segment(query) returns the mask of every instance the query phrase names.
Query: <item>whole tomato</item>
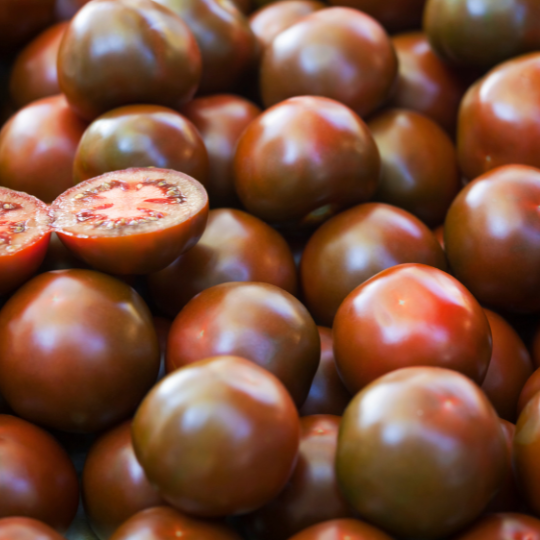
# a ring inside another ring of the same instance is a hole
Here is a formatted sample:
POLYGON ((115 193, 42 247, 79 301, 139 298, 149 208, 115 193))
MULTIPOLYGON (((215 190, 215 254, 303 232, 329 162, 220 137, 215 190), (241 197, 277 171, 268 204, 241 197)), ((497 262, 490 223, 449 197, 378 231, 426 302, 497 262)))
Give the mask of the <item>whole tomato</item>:
POLYGON ((463 533, 456 536, 454 540, 519 540, 523 539, 532 540, 540 540, 540 520, 528 515, 516 513, 500 513, 486 516, 479 520, 472 526, 463 533))
POLYGON ((31 518, 21 517, 0 518, 0 538, 3 540, 64 540, 63 536, 59 534, 53 529, 40 521, 31 518))
POLYGON ((392 540, 389 536, 382 531, 364 522, 354 519, 337 519, 324 522, 310 527, 293 536, 290 540, 392 540))
POLYGON ((79 432, 92 432, 108 428, 127 417, 136 407, 156 379, 159 367, 159 348, 150 313, 143 301, 131 287, 112 277, 93 271, 76 269, 44 273, 34 278, 16 292, 0 311, 0 391, 16 414, 31 421, 60 430, 79 432))
POLYGON ((473 521, 483 510, 502 484, 507 467, 508 457, 505 439, 497 414, 482 391, 468 378, 457 372, 435 367, 409 367, 382 376, 356 395, 344 414, 339 434, 336 466, 338 481, 347 500, 362 517, 398 537, 425 540, 445 538, 473 521))
POLYGON ((401 264, 381 272, 352 291, 341 305, 336 315, 333 328, 334 352, 339 373, 347 388, 354 393, 384 374, 409 366, 430 366, 455 370, 469 377, 478 384, 483 381, 488 369, 492 350, 492 339, 489 323, 480 305, 461 283, 441 270, 421 264, 401 264))
POLYGON ((177 508, 190 514, 204 516, 224 516, 252 511, 270 502, 285 486, 293 471, 297 456, 300 434, 298 413, 288 392, 278 379, 266 370, 246 359, 234 356, 217 356, 186 366, 168 375, 153 388, 143 401, 134 418, 132 436, 136 455, 150 481, 157 487, 164 499, 177 508))

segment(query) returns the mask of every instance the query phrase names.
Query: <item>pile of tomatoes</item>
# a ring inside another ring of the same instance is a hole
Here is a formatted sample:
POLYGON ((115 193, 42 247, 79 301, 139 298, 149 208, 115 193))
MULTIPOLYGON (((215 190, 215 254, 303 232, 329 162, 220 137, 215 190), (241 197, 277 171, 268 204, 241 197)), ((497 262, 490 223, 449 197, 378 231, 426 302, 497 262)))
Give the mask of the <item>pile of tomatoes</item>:
POLYGON ((540 540, 540 2, 534 0, 229 0, 0 0, 0 540, 173 540, 540 540))

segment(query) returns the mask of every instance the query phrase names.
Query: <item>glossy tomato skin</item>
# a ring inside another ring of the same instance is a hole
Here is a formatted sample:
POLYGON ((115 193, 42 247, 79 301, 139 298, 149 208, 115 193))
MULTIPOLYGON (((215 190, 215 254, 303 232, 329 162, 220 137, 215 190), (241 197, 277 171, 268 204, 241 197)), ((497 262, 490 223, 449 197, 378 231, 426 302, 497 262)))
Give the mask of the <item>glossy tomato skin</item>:
POLYGON ((77 117, 69 107, 64 97, 60 95, 41 99, 28 105, 19 111, 5 124, 0 132, 0 184, 11 189, 26 192, 37 197, 48 204, 72 185, 72 175, 73 163, 78 144, 87 126, 86 122, 77 117))
POLYGON ((540 203, 540 170, 520 165, 512 165, 498 168, 483 175, 466 186, 458 195, 450 207, 445 222, 444 235, 446 253, 453 273, 483 304, 515 312, 534 312, 540 308, 540 226, 537 208, 540 203))
POLYGON ((35 519, 24 517, 9 517, 0 519, 0 540, 62 540, 65 538, 53 529, 44 523, 35 519))
POLYGON ((260 540, 286 540, 303 529, 326 520, 352 517, 352 512, 338 488, 334 466, 340 417, 331 415, 317 415, 300 418, 301 434, 298 459, 294 471, 285 488, 276 499, 255 512, 246 516, 242 520, 249 538, 260 540))
POLYGON ((90 121, 109 110, 132 103, 150 103, 173 107, 177 107, 192 98, 198 86, 201 72, 201 61, 200 52, 195 39, 185 23, 166 8, 150 0, 96 0, 84 6, 73 19, 61 43, 58 59, 58 74, 59 84, 71 107, 82 117, 90 121))
POLYGON ((278 2, 269 4, 259 9, 250 15, 249 22, 251 28, 258 40, 262 49, 270 45, 274 38, 281 32, 285 30, 306 16, 317 11, 324 8, 325 4, 316 0, 283 0, 278 2))
POLYGON ((224 355, 242 356, 268 370, 284 384, 299 407, 305 401, 318 365, 320 356, 320 339, 315 323, 304 306, 289 293, 271 284, 252 282, 231 282, 214 286, 202 292, 190 301, 174 320, 169 336, 166 361, 168 372, 211 356, 224 355))
POLYGON ((9 83, 11 98, 17 106, 22 107, 33 101, 60 93, 57 76, 57 56, 61 40, 68 25, 68 22, 61 22, 49 27, 25 47, 18 55, 12 69, 9 83))
POLYGON ((201 136, 208 153, 209 169, 208 177, 204 184, 208 192, 211 208, 221 207, 238 206, 239 202, 234 186, 233 169, 233 161, 237 143, 244 129, 260 114, 261 110, 252 102, 238 96, 226 94, 196 98, 181 108, 181 113, 194 124, 201 136))
POLYGON ((300 425, 297 411, 289 394, 280 381, 269 372, 246 359, 234 356, 220 356, 210 358, 182 368, 170 374, 153 388, 141 404, 134 418, 132 436, 136 455, 150 481, 157 486, 163 497, 176 508, 194 515, 214 517, 250 512, 266 504, 280 492, 292 474, 297 457, 300 434, 300 425))
POLYGON ((321 342, 321 354, 319 366, 312 383, 308 396, 300 409, 300 416, 321 415, 334 415, 341 416, 352 397, 341 381, 337 371, 333 350, 332 329, 319 326, 318 329, 321 342))
POLYGON ((241 201, 249 212, 267 221, 278 223, 292 223, 317 224, 343 209, 366 200, 375 192, 380 170, 380 160, 377 148, 365 123, 351 110, 338 102, 322 97, 303 96, 286 100, 264 112, 249 125, 239 140, 234 162, 235 186, 241 201))
POLYGON ((196 128, 191 122, 174 110, 165 107, 153 105, 131 105, 115 109, 104 114, 92 122, 83 134, 76 153, 73 168, 73 184, 113 171, 127 169, 133 167, 154 167, 179 171, 193 177, 204 185, 208 174, 208 154, 204 143, 196 128))
POLYGON ((449 207, 461 187, 461 180, 457 160, 457 153, 450 137, 434 122, 428 118, 415 112, 403 109, 392 109, 377 115, 368 124, 377 145, 381 158, 381 176, 374 198, 379 201, 397 206, 410 212, 430 227, 435 227, 443 222, 449 207))
POLYGON ((492 354, 487 373, 481 387, 487 395, 500 417, 513 423, 517 418, 517 405, 520 394, 525 384, 533 372, 534 368, 531 358, 525 345, 515 330, 499 315, 492 311, 485 309, 485 313, 491 328, 493 343, 492 354))
POLYGON ((390 536, 378 529, 364 522, 354 519, 337 519, 327 521, 310 527, 294 535, 290 540, 391 540, 390 536))
POLYGON ((132 517, 119 527, 109 540, 173 540, 179 537, 191 538, 199 540, 241 540, 237 534, 226 526, 215 522, 201 520, 181 513, 171 508, 161 506, 142 511, 132 517))
POLYGON ((528 515, 516 513, 500 513, 483 517, 463 533, 456 536, 454 540, 520 540, 525 537, 528 540, 540 540, 540 520, 528 515))
POLYGON ((438 269, 420 264, 402 264, 383 271, 361 285, 348 295, 337 312, 333 327, 334 351, 339 374, 347 388, 354 393, 379 377, 397 369, 410 366, 431 366, 459 371, 479 384, 483 381, 488 369, 492 350, 492 338, 488 321, 481 307, 472 295, 454 278, 438 269))
POLYGON ((318 11, 306 17, 277 36, 265 50, 261 66, 261 91, 264 104, 268 107, 294 96, 319 95, 341 102, 363 117, 371 113, 389 97, 398 68, 396 55, 388 36, 382 27, 375 20, 361 12, 350 8, 333 7, 318 11))
POLYGON ((148 309, 137 293, 121 281, 94 271, 77 269, 44 273, 34 278, 14 294, 0 312, 0 390, 11 407, 19 415, 33 422, 61 430, 86 433, 105 429, 126 418, 135 408, 156 379, 159 367, 159 347, 148 309))
POLYGON ((439 56, 449 62, 459 65, 489 68, 507 59, 538 48, 540 44, 540 33, 537 22, 540 16, 540 5, 534 0, 480 0, 474 3, 463 0, 428 0, 424 12, 424 29, 429 38, 431 44, 439 56))
POLYGON ((247 19, 233 2, 213 0, 155 0, 160 4, 164 5, 184 20, 196 39, 201 53, 202 63, 202 74, 199 92, 204 94, 224 92, 231 90, 239 78, 249 66, 256 54, 257 41, 249 26, 247 19))
POLYGON ((89 450, 84 466, 82 480, 82 491, 85 509, 93 530, 100 539, 108 539, 119 526, 130 517, 145 509, 165 504, 155 488, 151 486, 135 456, 131 440, 131 421, 127 421, 102 435, 89 450))
POLYGON ((432 233, 422 222, 404 210, 382 203, 366 203, 342 212, 321 226, 310 238, 303 253, 300 268, 302 289, 307 307, 320 324, 331 326, 339 306, 353 289, 382 270, 403 263, 416 262, 430 265, 446 271, 446 261, 443 252, 432 233))
POLYGON ((338 481, 349 503, 368 521, 399 537, 423 540, 443 538, 457 531, 475 519, 499 489, 505 475, 508 455, 505 440, 496 412, 480 389, 469 378, 450 370, 433 367, 409 367, 384 375, 356 395, 343 416, 339 434, 336 464, 338 481))
POLYGON ((294 295, 297 289, 297 275, 292 253, 284 238, 274 229, 259 219, 241 210, 229 209, 210 210, 206 228, 198 243, 164 269, 148 276, 148 282, 152 298, 158 308, 170 317, 175 317, 186 304, 199 293, 215 285, 227 282, 262 282, 272 284, 294 295))
POLYGON ((505 62, 496 67, 472 86, 467 92, 460 106, 457 143, 460 167, 465 177, 471 180, 488 171, 506 164, 519 164, 540 167, 540 158, 533 140, 540 136, 540 57, 540 53, 532 53, 505 62))
POLYGON ((52 436, 40 428, 26 421, 10 415, 0 415, 0 501, 0 518, 15 516, 23 516, 42 521, 62 533, 67 530, 77 510, 79 499, 79 487, 75 469, 67 453, 52 436))
POLYGON ((399 62, 399 68, 397 80, 389 102, 390 106, 400 108, 410 109, 427 116, 436 122, 453 137, 456 127, 460 102, 467 88, 466 79, 458 71, 441 60, 433 50, 424 33, 420 32, 411 32, 394 36, 392 40, 399 62))

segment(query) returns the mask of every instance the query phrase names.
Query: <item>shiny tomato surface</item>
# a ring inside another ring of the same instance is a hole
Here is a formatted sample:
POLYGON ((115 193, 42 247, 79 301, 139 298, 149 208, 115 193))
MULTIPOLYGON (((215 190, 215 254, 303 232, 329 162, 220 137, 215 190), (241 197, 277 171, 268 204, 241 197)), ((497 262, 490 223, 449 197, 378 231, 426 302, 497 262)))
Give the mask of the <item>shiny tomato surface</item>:
POLYGON ((382 531, 364 522, 354 519, 336 519, 312 526, 304 530, 293 536, 290 540, 391 540, 391 537, 382 531))
POLYGON ((21 517, 0 518, 0 540, 62 540, 65 538, 43 522, 31 518, 21 517))

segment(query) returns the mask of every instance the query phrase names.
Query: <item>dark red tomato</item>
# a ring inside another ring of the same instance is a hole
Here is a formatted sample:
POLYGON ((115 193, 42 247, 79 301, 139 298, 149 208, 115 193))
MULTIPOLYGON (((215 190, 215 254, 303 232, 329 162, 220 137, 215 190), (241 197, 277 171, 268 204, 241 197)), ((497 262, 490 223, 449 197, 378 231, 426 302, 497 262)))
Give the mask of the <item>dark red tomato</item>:
POLYGON ((457 536, 454 540, 540 540, 540 520, 528 515, 515 513, 501 513, 484 517, 463 533, 457 536))
POLYGON ((434 235, 443 250, 445 249, 444 240, 444 225, 440 225, 440 226, 434 229, 433 232, 434 235))
POLYGON ((459 114, 458 137, 458 156, 462 172, 470 180, 494 168, 508 164, 521 164, 540 167, 540 155, 534 142, 540 135, 540 53, 533 53, 506 62, 496 67, 470 88, 462 101, 459 114))
POLYGON ((150 0, 94 0, 83 7, 72 20, 62 41, 58 58, 58 76, 60 87, 73 109, 83 118, 91 120, 112 109, 132 103, 149 103, 173 107, 178 107, 192 98, 199 84, 201 73, 201 56, 195 38, 185 23, 168 9, 150 0))
POLYGON ((240 77, 250 65, 256 54, 257 41, 249 26, 247 19, 234 3, 225 0, 155 0, 165 6, 182 18, 193 33, 200 49, 202 60, 202 76, 199 89, 200 93, 217 93, 231 90, 240 77))
POLYGON ((205 516, 223 516, 250 512, 270 502, 285 486, 293 471, 297 456, 300 433, 298 413, 288 392, 278 379, 266 370, 246 359, 234 356, 220 356, 207 359, 182 368, 167 376, 152 389, 140 406, 135 416, 132 429, 133 443, 137 457, 150 481, 157 487, 164 498, 175 507, 190 514, 205 516))
POLYGON ((9 85, 11 98, 17 106, 22 107, 33 101, 60 93, 57 76, 57 57, 60 43, 68 24, 67 22, 61 22, 50 27, 28 44, 19 54, 12 68, 9 85))
POLYGON ((399 69, 397 81, 389 102, 389 106, 411 109, 427 116, 436 122, 448 132, 452 137, 455 133, 460 102, 467 88, 466 82, 463 76, 437 56, 431 47, 425 35, 421 32, 413 32, 392 37, 392 43, 395 48, 399 62, 399 69))
POLYGON ((274 38, 280 33, 299 21, 304 17, 319 10, 324 8, 325 4, 317 0, 282 0, 278 2, 269 4, 261 8, 249 16, 249 23, 252 30, 259 41, 262 50, 271 44, 274 38))
POLYGON ((346 296, 356 287, 382 270, 403 263, 416 262, 430 265, 446 271, 446 261, 443 251, 429 228, 411 214, 398 208, 380 203, 367 203, 353 208, 339 214, 320 227, 309 240, 303 253, 300 267, 302 288, 307 307, 320 324, 332 326, 335 314, 346 296))
POLYGON ((160 310, 171 317, 175 317, 184 306, 196 295, 212 286, 227 282, 260 282, 273 284, 294 295, 297 289, 297 275, 292 253, 284 238, 274 229, 257 218, 240 210, 228 209, 217 209, 209 212, 207 226, 198 243, 163 270, 148 276, 148 282, 152 299, 160 310))
POLYGON ((341 305, 336 315, 333 328, 334 350, 339 374, 347 387, 353 394, 382 375, 403 367, 416 366, 431 366, 455 370, 469 377, 477 383, 482 383, 487 372, 492 350, 492 341, 489 323, 480 305, 461 283, 441 270, 421 264, 402 264, 383 271, 356 288, 347 297, 341 305))
POLYGON ((0 56, 13 51, 17 48, 25 44, 42 30, 53 23, 55 0, 2 0, 2 8, 0 11, 0 56))
POLYGON ((100 539, 105 540, 125 521, 135 514, 145 509, 164 504, 158 492, 150 484, 134 453, 131 438, 131 422, 128 421, 101 436, 93 445, 87 455, 82 476, 82 492, 86 514, 94 531, 100 539))
POLYGON ((424 29, 436 53, 446 61, 459 65, 489 68, 507 59, 540 47, 540 30, 538 23, 540 16, 540 4, 535 0, 476 0, 472 3, 468 0, 428 0, 424 12, 424 29))
POLYGON ((431 227, 439 225, 443 222, 449 207, 461 187, 461 180, 457 162, 457 155, 452 140, 434 121, 416 112, 403 109, 392 109, 376 116, 368 124, 377 145, 381 158, 381 176, 374 198, 379 201, 397 206, 410 212, 431 227))
POLYGON ((5 124, 0 132, 0 185, 16 190, 24 191, 39 198, 48 204, 73 184, 72 179, 73 163, 78 144, 88 124, 74 114, 63 96, 58 95, 39 100, 28 105, 19 111, 5 124))
POLYGON ((514 423, 517 418, 517 405, 520 394, 527 380, 533 372, 534 368, 531 358, 525 345, 515 330, 498 314, 486 309, 485 313, 490 324, 493 342, 492 354, 487 373, 481 387, 488 397, 500 417, 514 423))
POLYGON ((167 352, 167 371, 169 372, 202 359, 218 355, 230 355, 241 356, 250 360, 269 371, 283 383, 299 408, 306 398, 319 363, 320 353, 320 339, 315 323, 304 306, 290 294, 276 286, 264 283, 221 283, 205 290, 191 300, 177 316, 170 331, 167 352))
POLYGON ((369 199, 376 189, 380 170, 380 160, 377 148, 365 123, 351 110, 336 101, 321 97, 309 97, 305 96, 287 100, 266 111, 254 120, 244 132, 238 143, 234 164, 236 191, 247 210, 260 218, 270 222, 317 224, 343 209, 369 199))
POLYGON ((163 169, 173 169, 193 177, 204 185, 208 174, 208 154, 204 143, 195 126, 176 111, 165 107, 153 105, 131 105, 112 110, 97 118, 85 131, 78 147, 73 166, 73 184, 110 172, 135 167, 157 167, 163 169))
POLYGON ((126 284, 107 275, 92 271, 76 269, 44 273, 34 278, 15 293, 0 311, 0 391, 15 413, 33 422, 61 430, 79 432, 93 432, 108 428, 129 416, 155 381, 159 367, 159 348, 149 310, 136 292, 126 284))
POLYGON ((265 50, 261 66, 261 91, 264 104, 268 107, 293 96, 316 95, 334 99, 346 105, 363 117, 371 113, 389 97, 398 69, 397 58, 389 37, 379 23, 367 15, 354 9, 335 7, 321 10, 309 15, 279 34, 265 50))
POLYGON ((293 536, 290 540, 392 540, 387 534, 371 525, 355 519, 336 519, 315 525, 308 528, 293 536))
POLYGON ((537 368, 531 375, 528 379, 523 387, 519 397, 517 408, 518 415, 520 415, 523 410, 527 404, 540 390, 540 368, 537 368))
POLYGON ((208 215, 208 200, 206 192, 201 184, 185 174, 171 170, 155 168, 135 168, 105 174, 85 181, 69 189, 54 201, 50 213, 54 219, 53 226, 60 239, 74 254, 93 267, 114 274, 145 274, 163 269, 176 259, 181 253, 194 245, 203 233, 208 215))
POLYGON ((327 520, 352 517, 352 511, 348 506, 338 488, 335 470, 335 459, 340 417, 329 415, 304 416, 301 420, 301 435, 298 460, 295 469, 284 490, 271 502, 257 511, 242 518, 242 524, 249 537, 259 540, 286 540, 296 533, 310 526, 327 520))
POLYGON ((56 0, 55 9, 55 15, 58 20, 68 20, 72 18, 82 6, 83 6, 90 0, 56 0))
POLYGON ((341 381, 337 372, 333 351, 332 331, 328 328, 318 327, 319 334, 321 342, 321 354, 319 366, 315 375, 307 398, 300 410, 300 416, 319 415, 336 415, 341 416, 352 397, 341 381))
POLYGON ((518 165, 510 165, 488 172, 466 186, 458 195, 449 209, 444 225, 445 250, 454 275, 468 288, 481 303, 506 310, 520 312, 533 312, 540 309, 540 216, 538 212, 540 201, 540 170, 518 165))
POLYGON ((369 15, 378 21, 390 34, 402 30, 417 28, 421 26, 423 10, 426 0, 386 0, 382 1, 378 0, 331 0, 330 3, 334 5, 345 6, 359 10, 369 15))
POLYGON ((40 428, 24 420, 8 415, 0 415, 0 518, 15 516, 24 516, 42 521, 62 533, 67 530, 76 513, 79 501, 79 488, 76 471, 68 455, 53 437, 40 428))
POLYGON ((356 395, 344 414, 339 434, 336 467, 338 480, 345 496, 363 518, 399 537, 427 540, 443 538, 459 530, 477 517, 502 484, 507 468, 508 457, 505 438, 497 414, 482 391, 468 378, 454 371, 433 367, 409 367, 384 375, 356 395))
POLYGON ((24 517, 12 517, 8 518, 0 519, 0 540, 64 540, 64 537, 47 525, 37 520, 24 517))
POLYGON ((162 507, 157 507, 140 512, 129 519, 111 536, 109 540, 176 540, 180 538, 188 540, 240 540, 239 536, 228 527, 217 522, 207 521, 188 516, 170 508, 162 507))

